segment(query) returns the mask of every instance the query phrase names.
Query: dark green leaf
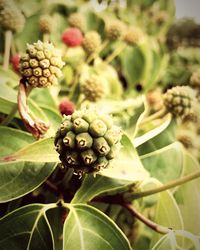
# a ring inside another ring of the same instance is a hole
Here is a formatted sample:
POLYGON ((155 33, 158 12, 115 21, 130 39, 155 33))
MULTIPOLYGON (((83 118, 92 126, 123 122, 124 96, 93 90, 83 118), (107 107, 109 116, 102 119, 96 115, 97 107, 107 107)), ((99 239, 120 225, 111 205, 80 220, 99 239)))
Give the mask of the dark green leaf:
POLYGON ((47 209, 55 207, 55 204, 44 205, 40 204, 33 204, 20 208, 0 219, 0 249, 5 250, 34 250, 38 249, 45 250, 50 250, 54 249, 54 242, 52 232, 48 221, 45 213, 47 209))
POLYGON ((88 205, 81 204, 74 204, 73 206, 69 205, 70 212, 65 222, 64 227, 63 236, 64 234, 63 243, 63 250, 75 250, 80 249, 89 250, 93 249, 98 250, 103 250, 101 249, 107 250, 120 249, 127 250, 127 249, 131 250, 129 243, 125 236, 122 232, 111 219, 101 212, 95 208, 88 205))

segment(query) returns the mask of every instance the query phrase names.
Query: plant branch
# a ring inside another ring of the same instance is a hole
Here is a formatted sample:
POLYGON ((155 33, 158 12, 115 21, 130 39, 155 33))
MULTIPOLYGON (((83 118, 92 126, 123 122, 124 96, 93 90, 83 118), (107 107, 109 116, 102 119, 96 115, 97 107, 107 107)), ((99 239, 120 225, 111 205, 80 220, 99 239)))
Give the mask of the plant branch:
POLYGON ((10 53, 12 40, 12 31, 10 30, 6 30, 5 33, 5 42, 4 57, 3 67, 6 71, 8 69, 10 57, 10 53))
POLYGON ((27 87, 24 79, 22 78, 20 81, 18 95, 18 110, 24 124, 29 132, 31 132, 33 136, 37 139, 40 139, 46 132, 49 128, 49 124, 46 123, 40 120, 38 120, 34 121, 31 117, 28 110, 27 101, 27 96, 30 92, 33 89, 27 87))
POLYGON ((120 204, 125 208, 135 217, 146 225, 150 228, 158 233, 162 234, 166 234, 170 232, 172 230, 168 228, 160 225, 152 221, 145 217, 134 208, 132 204, 120 204))
POLYGON ((175 180, 171 181, 168 183, 162 186, 145 191, 141 192, 133 193, 131 197, 131 198, 136 199, 151 195, 161 192, 162 192, 175 187, 183 184, 198 178, 200 177, 200 170, 188 175, 187 175, 175 180))
POLYGON ((128 201, 126 201, 125 196, 124 198, 123 194, 115 194, 117 195, 100 197, 96 197, 91 201, 97 202, 101 202, 111 204, 116 204, 121 206, 125 208, 135 217, 149 227, 155 231, 161 234, 165 234, 169 233, 171 229, 169 229, 158 224, 157 224, 145 217, 134 208, 132 204, 128 201))

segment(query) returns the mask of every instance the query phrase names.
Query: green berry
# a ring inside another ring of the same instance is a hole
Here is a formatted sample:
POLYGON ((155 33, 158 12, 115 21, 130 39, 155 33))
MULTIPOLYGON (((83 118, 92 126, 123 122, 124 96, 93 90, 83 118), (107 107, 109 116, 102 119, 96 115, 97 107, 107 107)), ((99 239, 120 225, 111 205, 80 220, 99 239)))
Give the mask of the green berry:
POLYGON ((87 132, 89 127, 89 125, 84 119, 80 118, 76 118, 73 122, 73 128, 75 132, 75 133, 79 134, 77 133, 87 132))
POLYGON ((94 120, 91 124, 90 123, 89 131, 94 137, 98 137, 102 136, 106 133, 107 129, 107 127, 105 123, 101 120, 99 119, 94 120))
POLYGON ((87 149, 92 147, 93 141, 93 140, 89 133, 81 133, 77 135, 76 138, 76 144, 78 149, 83 150, 87 149))
POLYGON ((61 56, 60 51, 56 50, 53 45, 52 43, 38 41, 38 42, 31 45, 28 44, 27 47, 26 54, 21 57, 20 64, 20 70, 23 77, 26 78, 27 82, 34 87, 47 87, 53 84, 57 84, 57 78, 61 76, 62 74, 61 69, 64 64, 61 59, 61 56))
POLYGON ((69 133, 68 131, 63 139, 63 142, 65 146, 71 148, 72 150, 75 146, 75 139, 76 135, 71 131, 69 131, 69 133))
POLYGON ((60 159, 63 165, 69 168, 73 168, 75 173, 81 174, 84 173, 93 173, 99 171, 104 168, 108 167, 110 161, 118 154, 121 135, 121 131, 112 124, 110 116, 99 114, 98 115, 97 111, 87 109, 83 109, 85 110, 76 111, 71 115, 66 116, 56 134, 54 143, 60 159), (109 121, 107 124, 105 121, 107 117, 109 121), (113 134, 115 135, 113 140, 113 134))

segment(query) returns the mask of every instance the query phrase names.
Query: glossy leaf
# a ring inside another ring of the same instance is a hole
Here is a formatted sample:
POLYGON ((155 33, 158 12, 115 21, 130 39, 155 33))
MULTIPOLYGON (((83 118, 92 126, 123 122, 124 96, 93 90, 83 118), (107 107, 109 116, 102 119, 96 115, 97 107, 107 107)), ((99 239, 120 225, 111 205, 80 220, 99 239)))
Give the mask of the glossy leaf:
MULTIPOLYGON (((45 153, 49 154, 48 144, 46 144, 41 141, 34 142, 35 140, 30 134, 17 130, 5 127, 0 127, 1 138, 0 139, 0 154, 1 158, 0 167, 0 202, 5 202, 22 196, 32 191, 44 182, 52 172, 55 168, 56 164, 56 156, 54 161, 48 162, 48 155, 45 156, 45 153), (19 152, 18 159, 16 159, 17 153, 15 158, 12 157, 16 151, 19 152), (37 147, 38 143, 42 143, 40 148, 37 147)), ((46 138, 45 142, 49 141, 46 138)), ((51 149, 52 144, 49 144, 51 149)), ((52 150, 53 154, 55 152, 52 150)))
POLYGON ((155 244, 151 250, 167 250, 165 249, 171 250, 188 249, 192 249, 196 250, 200 249, 200 240, 198 236, 193 235, 189 232, 181 230, 176 230, 172 231, 160 238, 160 240, 155 244), (182 248, 182 246, 180 246, 180 238, 183 240, 190 242, 190 248, 182 248))
POLYGON ((139 155, 143 155, 154 151, 158 149, 160 149, 176 141, 176 133, 175 135, 176 129, 176 123, 175 119, 170 119, 169 117, 166 121, 159 126, 149 131, 143 135, 134 139, 134 145, 136 145, 139 155))
POLYGON ((182 174, 183 170, 183 148, 181 144, 177 142, 176 142, 172 144, 148 154, 142 156, 141 159, 143 164, 146 170, 147 169, 148 170, 152 177, 156 178, 160 181, 164 183, 165 183, 171 180, 179 178, 182 174))
POLYGON ((101 171, 96 177, 92 176, 86 176, 80 188, 76 193, 72 201, 73 203, 77 203, 86 202, 90 200, 96 196, 103 193, 108 192, 116 193, 117 192, 124 191, 133 186, 138 182, 142 181, 149 177, 148 173, 144 169, 131 142, 127 136, 123 135, 121 142, 122 144, 122 148, 117 159, 112 162, 110 167, 101 171))
POLYGON ((46 205, 38 204, 34 204, 32 205, 28 205, 24 207, 20 208, 9 214, 0 219, 0 249, 9 250, 13 249, 18 250, 33 250, 37 249, 48 250, 54 250, 54 242, 51 229, 45 213, 47 209, 56 206, 53 204, 46 205))
POLYGON ((79 249, 86 250, 94 249, 98 250, 102 249, 107 250, 116 249, 131 250, 129 243, 125 236, 122 232, 112 220, 100 211, 93 207, 88 205, 80 204, 69 205, 70 212, 66 220, 64 225, 63 238, 63 250, 75 250, 79 249))
POLYGON ((30 161, 35 162, 46 162, 44 163, 51 162, 57 162, 58 160, 58 155, 54 148, 53 144, 54 138, 47 138, 35 142, 25 147, 14 153, 5 156, 0 158, 0 164, 2 164, 12 162, 30 161))
MULTIPOLYGON (((181 214, 178 206, 174 198, 170 192, 171 191, 164 191, 159 194, 159 198, 156 207, 155 216, 154 221, 160 225, 170 228, 172 228, 174 230, 183 230, 183 222, 181 214)), ((151 246, 153 246, 161 237, 159 234, 154 232, 153 235, 153 237, 151 239, 151 246)))
POLYGON ((145 59, 144 55, 139 48, 135 48, 129 47, 125 49, 121 55, 122 67, 123 72, 128 82, 130 88, 132 87, 133 89, 134 85, 135 85, 140 82, 141 79, 144 71, 143 65, 145 64, 145 59))
MULTIPOLYGON (((184 229, 192 233, 200 236, 200 213, 199 215, 200 207, 200 197, 199 193, 200 187, 200 180, 198 177, 198 179, 190 181, 191 182, 186 183, 178 188, 177 192, 175 193, 175 197, 178 203, 181 213, 183 217, 184 225, 184 229)), ((200 170, 200 167, 198 162, 189 154, 185 151, 184 152, 184 160, 183 158, 184 171, 183 175, 187 175, 200 170)))

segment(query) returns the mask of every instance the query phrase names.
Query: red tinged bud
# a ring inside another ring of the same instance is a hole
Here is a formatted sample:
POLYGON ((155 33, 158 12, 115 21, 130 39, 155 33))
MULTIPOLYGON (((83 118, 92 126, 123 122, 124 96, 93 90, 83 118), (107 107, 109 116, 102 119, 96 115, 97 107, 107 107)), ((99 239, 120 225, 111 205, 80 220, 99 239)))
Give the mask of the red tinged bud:
POLYGON ((68 100, 62 100, 59 105, 59 109, 61 114, 64 115, 70 115, 74 112, 75 108, 75 107, 74 103, 68 100))
POLYGON ((68 28, 70 29, 66 29, 62 34, 62 40, 67 46, 71 47, 75 47, 81 45, 83 38, 83 36, 80 30, 76 28, 68 28))

